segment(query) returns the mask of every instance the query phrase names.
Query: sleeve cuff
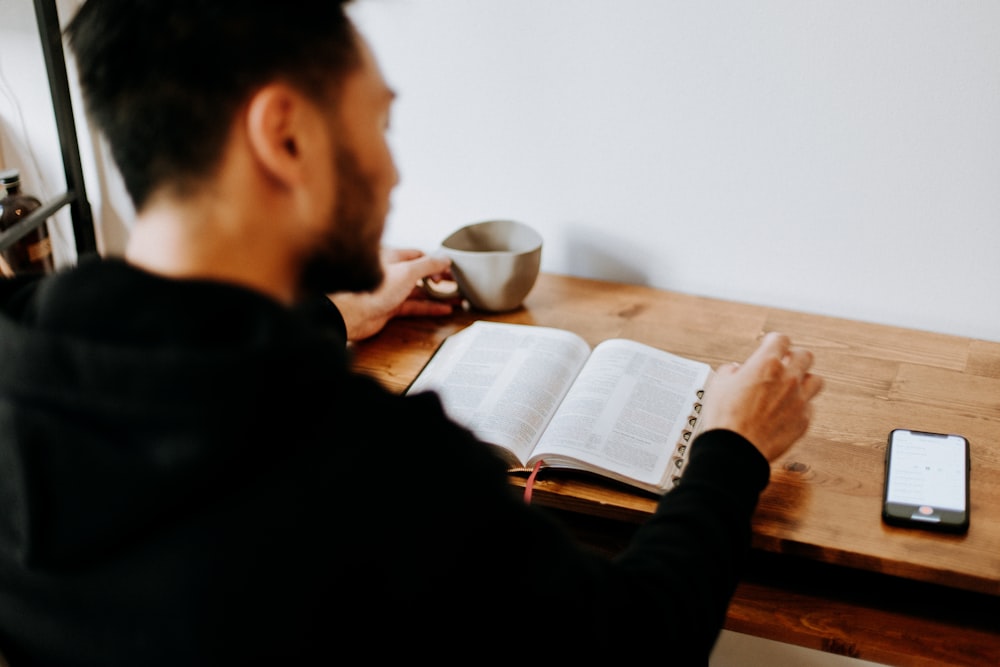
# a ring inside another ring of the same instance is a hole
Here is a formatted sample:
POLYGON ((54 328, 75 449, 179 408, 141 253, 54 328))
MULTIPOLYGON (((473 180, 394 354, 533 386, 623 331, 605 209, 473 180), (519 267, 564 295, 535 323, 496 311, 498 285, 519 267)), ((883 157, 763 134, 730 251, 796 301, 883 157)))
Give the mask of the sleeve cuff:
POLYGON ((335 304, 326 295, 317 295, 304 298, 295 305, 294 310, 298 313, 311 325, 336 338, 346 346, 347 342, 347 333, 346 324, 341 313, 335 304))
MULTIPOLYGON (((755 488, 758 493, 769 484, 770 478, 770 463, 750 441, 736 432, 724 429, 715 429, 701 433, 692 445, 690 467, 698 468, 705 465, 715 468, 716 474, 730 479, 735 483, 743 483, 755 488)), ((687 470, 685 476, 691 471, 687 470)))

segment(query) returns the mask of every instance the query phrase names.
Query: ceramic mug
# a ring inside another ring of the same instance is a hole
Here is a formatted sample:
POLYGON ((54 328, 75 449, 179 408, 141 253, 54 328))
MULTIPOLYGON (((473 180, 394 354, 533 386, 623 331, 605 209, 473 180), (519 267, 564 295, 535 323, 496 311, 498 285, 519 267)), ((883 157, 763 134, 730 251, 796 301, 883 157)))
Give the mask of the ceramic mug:
POLYGON ((527 224, 511 220, 490 220, 462 226, 442 241, 440 251, 451 259, 451 271, 455 281, 454 289, 446 290, 426 278, 421 283, 425 291, 435 298, 452 299, 461 296, 474 308, 485 311, 500 312, 512 310, 520 306, 533 287, 538 276, 543 242, 540 234, 527 224))

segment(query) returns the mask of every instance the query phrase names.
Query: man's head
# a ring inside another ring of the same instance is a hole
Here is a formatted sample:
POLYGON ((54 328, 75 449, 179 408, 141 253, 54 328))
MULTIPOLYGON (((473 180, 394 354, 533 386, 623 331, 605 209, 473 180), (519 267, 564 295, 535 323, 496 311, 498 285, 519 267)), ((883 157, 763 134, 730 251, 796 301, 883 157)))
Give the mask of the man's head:
MULTIPOLYGON (((300 267, 305 286, 324 290, 371 289, 382 279, 377 250, 396 172, 383 137, 391 96, 368 49, 344 11, 346 1, 291 0, 285 3, 244 0, 235 4, 203 0, 87 0, 66 30, 76 60, 87 111, 107 140, 137 212, 165 197, 176 202, 205 192, 205 184, 218 182, 224 169, 233 169, 226 158, 236 131, 245 131, 248 146, 267 149, 263 133, 304 117, 298 110, 308 106, 315 120, 306 132, 298 132, 279 147, 295 160, 311 150, 328 152, 328 164, 302 179, 321 202, 328 197, 329 210, 321 210, 313 201, 307 209, 311 238, 296 228, 300 267), (279 114, 292 106, 288 118, 279 114)), ((284 186, 282 164, 261 153, 253 163, 261 165, 279 189, 284 186)))

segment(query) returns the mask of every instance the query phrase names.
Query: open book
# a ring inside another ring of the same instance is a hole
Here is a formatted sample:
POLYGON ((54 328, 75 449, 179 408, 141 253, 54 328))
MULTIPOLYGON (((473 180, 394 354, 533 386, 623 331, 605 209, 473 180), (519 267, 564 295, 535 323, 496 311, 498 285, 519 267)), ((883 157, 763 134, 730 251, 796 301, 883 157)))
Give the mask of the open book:
POLYGON ((437 391, 449 416, 475 433, 480 439, 495 446, 512 469, 532 469, 536 466, 581 469, 659 494, 669 491, 681 476, 691 443, 697 433, 704 390, 713 372, 708 364, 680 357, 633 340, 609 339, 591 349, 583 338, 569 330, 480 320, 446 338, 406 392, 437 391))

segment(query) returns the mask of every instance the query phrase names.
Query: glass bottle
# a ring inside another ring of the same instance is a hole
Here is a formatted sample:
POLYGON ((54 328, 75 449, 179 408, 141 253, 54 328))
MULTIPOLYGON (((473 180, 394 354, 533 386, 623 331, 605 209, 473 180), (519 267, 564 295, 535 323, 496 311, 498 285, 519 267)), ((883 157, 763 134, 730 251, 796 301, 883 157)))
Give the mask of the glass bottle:
MULTIPOLYGON (((32 273, 51 273, 54 269, 52 246, 46 223, 42 223, 10 247, 0 252, 5 263, 5 267, 15 274, 32 273)), ((0 170, 0 227, 0 231, 5 231, 22 219, 41 206, 40 200, 21 191, 19 170, 15 169, 0 170)))

